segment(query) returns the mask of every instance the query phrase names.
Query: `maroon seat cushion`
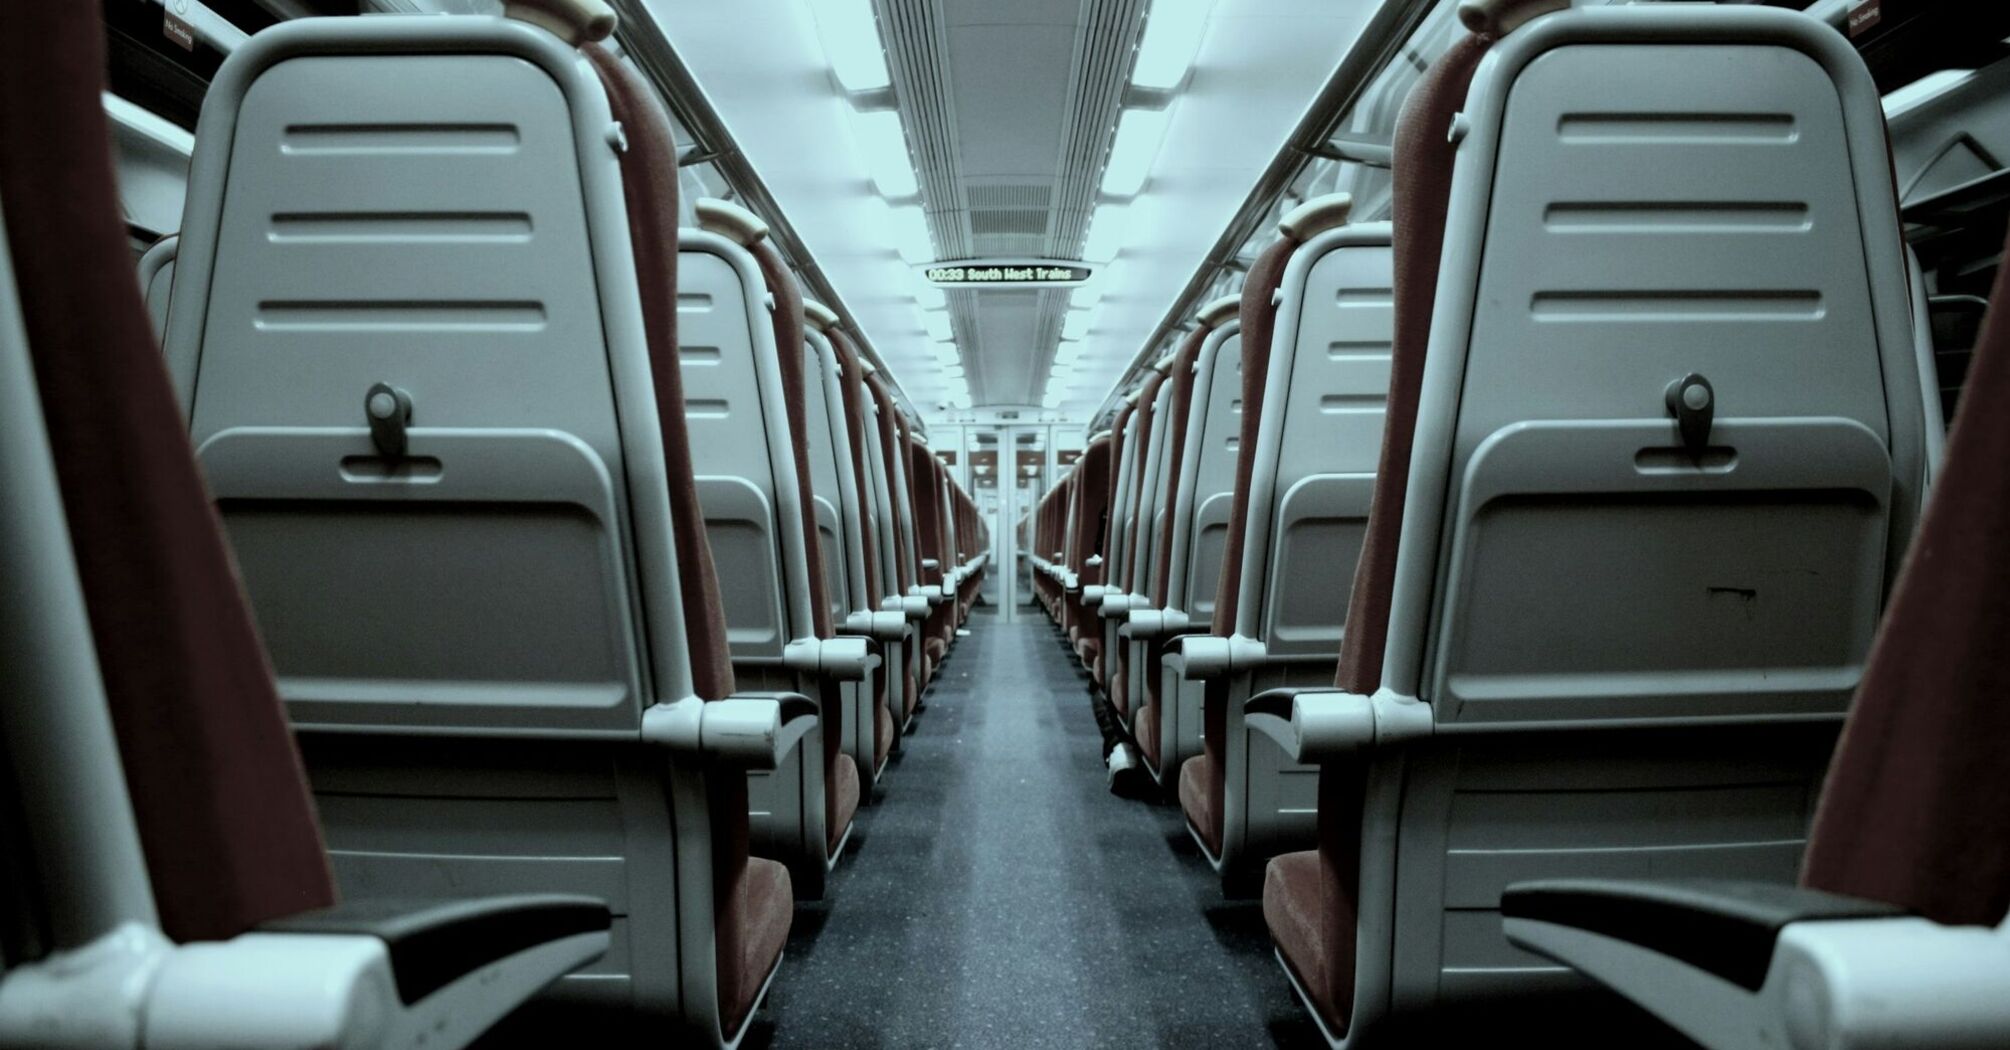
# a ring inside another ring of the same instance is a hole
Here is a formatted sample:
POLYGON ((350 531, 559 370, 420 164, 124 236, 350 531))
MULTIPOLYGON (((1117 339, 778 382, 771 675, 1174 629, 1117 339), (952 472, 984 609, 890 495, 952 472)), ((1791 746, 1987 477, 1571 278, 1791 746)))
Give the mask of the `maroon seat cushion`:
POLYGON ((95 3, 14 4, 0 42, 0 197, 28 343, 111 719, 163 929, 177 941, 231 938, 265 920, 333 904, 334 889, 308 788, 265 654, 197 464, 133 272, 103 111, 104 33, 95 3))
MULTIPOLYGON (((1395 323, 1391 385, 1383 440, 1364 549, 1357 566, 1336 678, 1342 688, 1368 694, 1380 687, 1397 548, 1439 265, 1455 150, 1447 138, 1452 116, 1464 106, 1472 77, 1493 38, 1471 35, 1455 42, 1414 87, 1399 117, 1395 136, 1394 207, 1394 267, 1395 323)), ((1352 1005, 1359 876, 1360 825, 1365 771, 1358 765, 1333 762, 1319 772, 1318 837, 1320 903, 1316 930, 1283 932, 1271 925, 1281 947, 1291 939, 1301 951, 1315 948, 1323 954, 1316 986, 1304 970, 1297 971, 1335 1032, 1345 1031, 1352 1005)))
POLYGON ((1346 616, 1336 680, 1342 689, 1369 695, 1380 687, 1401 527, 1455 157, 1457 146, 1448 139, 1451 119, 1464 105, 1474 73, 1493 38, 1469 35, 1455 42, 1417 82, 1398 117, 1393 147, 1393 277, 1394 319, 1391 373, 1383 435, 1369 515, 1346 616))
POLYGON ((2010 781, 2003 756, 2010 748, 2010 549, 2010 415, 2003 407, 2010 399, 2010 266, 1998 271, 1940 473, 1876 641, 1824 788, 1808 851, 1802 881, 1812 888, 1896 904, 1942 923, 1997 925, 2010 907, 2010 781))
POLYGON ((883 767, 887 760, 896 731, 892 711, 882 702, 875 709, 876 734, 875 741, 875 768, 883 767))
POLYGON ((1327 963, 1332 953, 1323 936, 1325 899, 1331 891, 1316 850, 1283 854, 1272 859, 1267 866, 1262 893, 1262 910, 1275 945, 1301 988, 1305 990, 1322 1020, 1334 1033, 1347 1031, 1347 1015, 1328 993, 1327 963))
POLYGON ((870 515, 865 510, 873 501, 868 462, 869 446, 866 428, 870 417, 867 407, 871 396, 865 385, 863 368, 856 348, 844 331, 832 328, 828 335, 839 363, 842 404, 846 417, 853 454, 851 466, 855 488, 862 505, 857 525, 866 539, 863 545, 866 591, 864 608, 878 610, 883 595, 879 566, 878 536, 867 526, 870 515))
POLYGON ((890 491, 895 545, 895 576, 900 595, 905 595, 909 587, 915 584, 915 562, 907 534, 907 523, 912 521, 910 509, 900 498, 901 494, 895 479, 907 469, 901 451, 904 441, 898 420, 898 411, 890 392, 877 374, 866 377, 866 385, 871 398, 878 408, 876 419, 880 434, 881 466, 890 491))
MULTIPOLYGON (((623 124, 630 148, 621 155, 622 173, 664 455, 690 661, 696 694, 707 701, 725 698, 735 690, 721 599, 692 469, 675 329, 677 216, 675 146, 668 119, 653 91, 630 69, 597 46, 582 48, 600 76, 615 116, 623 124)), ((706 778, 712 848, 714 955, 721 1017, 729 1035, 743 1023, 778 957, 793 915, 793 895, 787 872, 769 861, 750 859, 747 778, 738 768, 712 770, 706 778)))
POLYGON ((1249 501, 1276 311, 1273 300, 1291 255, 1300 242, 1287 236, 1266 247, 1258 256, 1245 276, 1240 302, 1242 391, 1234 488, 1212 619, 1212 634, 1225 638, 1235 633, 1249 513, 1249 501))
POLYGON ((653 91, 632 70, 597 45, 582 47, 605 87, 613 114, 624 126, 629 148, 621 154, 621 168, 659 425, 662 438, 687 639, 696 695, 706 699, 721 699, 734 691, 723 605, 696 488, 676 337, 675 296, 662 291, 677 288, 677 193, 676 148, 667 117, 653 91))
POLYGON ((851 755, 841 753, 834 760, 831 773, 826 780, 833 795, 828 810, 831 816, 827 826, 827 848, 834 853, 850 826, 860 803, 861 783, 856 763, 851 755))
POLYGON ((1133 723, 1133 732, 1140 751, 1153 769, 1157 770, 1160 764, 1158 742, 1158 710, 1155 704, 1145 703, 1140 706, 1133 723))
POLYGON ((1210 329, 1201 328, 1189 335, 1176 356, 1172 368, 1174 386, 1168 409, 1170 414, 1167 423, 1168 456, 1164 468, 1167 474, 1163 507, 1168 523, 1155 538, 1155 548, 1152 554, 1152 584, 1148 597, 1155 608, 1165 608, 1169 601, 1168 591, 1172 549, 1171 515, 1176 508, 1179 479, 1184 467, 1184 449, 1191 412, 1196 363, 1210 329))
POLYGON ((1204 754, 1189 759, 1181 766, 1178 785, 1179 800, 1187 820, 1198 832, 1212 854, 1220 856, 1222 835, 1219 799, 1212 786, 1220 783, 1222 774, 1218 761, 1212 755, 1204 754))
POLYGON ((721 1008, 724 1031, 731 1035, 744 1024, 761 990, 778 963, 790 929, 794 906, 792 880, 785 866, 773 860, 753 858, 748 861, 743 874, 731 888, 729 909, 741 934, 730 959, 721 959, 721 1008))
MULTIPOLYGON (((1108 564, 1089 565, 1089 558, 1104 554, 1109 514, 1108 478, 1112 468, 1111 459, 1112 439, 1106 434, 1090 442, 1077 463, 1074 475, 1078 482, 1071 487, 1072 502, 1070 535, 1066 536, 1066 567, 1077 574, 1080 584, 1085 587, 1103 582, 1108 564)), ((1064 622, 1073 637, 1100 634, 1100 621, 1088 613, 1078 591, 1064 597, 1064 622)))

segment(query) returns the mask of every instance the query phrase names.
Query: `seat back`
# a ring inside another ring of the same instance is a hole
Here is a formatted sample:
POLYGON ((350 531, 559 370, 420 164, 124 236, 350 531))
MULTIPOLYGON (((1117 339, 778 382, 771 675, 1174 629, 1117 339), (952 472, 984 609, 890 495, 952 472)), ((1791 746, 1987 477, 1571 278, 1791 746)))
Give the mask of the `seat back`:
POLYGON ((811 331, 804 346, 806 439, 814 512, 822 558, 826 607, 833 622, 842 622, 851 612, 868 608, 862 512, 853 466, 852 438, 844 412, 840 363, 827 331, 811 331))
POLYGON ((1088 616, 1081 602, 1079 587, 1102 583, 1109 565, 1103 549, 1108 539, 1109 497, 1108 476, 1111 469, 1112 436, 1106 432, 1094 437, 1085 448, 1071 477, 1068 517, 1063 541, 1065 546, 1064 568, 1075 575, 1079 585, 1064 597, 1064 626, 1071 639, 1100 645, 1099 624, 1088 616))
MULTIPOLYGON (((1342 683, 1422 698, 1434 737, 1367 771, 1360 890, 1364 944, 1397 944, 1359 984, 1427 996, 1511 993, 1560 979, 1550 965, 1507 946, 1493 913, 1506 881, 1541 876, 1720 876, 1789 880, 1798 866, 1814 784, 1861 671, 1888 584, 1917 515, 1926 446, 1905 268, 1876 87, 1849 44, 1823 23, 1779 9, 1631 6, 1547 14, 1491 44, 1476 36, 1451 52, 1478 71, 1463 99, 1438 99, 1421 127, 1407 111, 1399 135, 1398 231, 1439 179, 1437 143, 1456 130, 1445 235, 1425 361, 1407 320, 1398 328, 1396 373, 1422 377, 1416 404, 1390 410, 1389 441, 1414 418, 1406 492, 1377 491, 1402 509, 1386 643, 1377 683, 1343 660, 1342 683), (1391 883, 1397 841, 1405 871, 1445 874, 1391 883)), ((1335 798, 1358 793, 1357 770, 1334 782, 1335 798)))
POLYGON ((198 446, 296 725, 309 728, 617 730, 636 726, 650 690, 690 691, 674 565, 648 555, 670 542, 659 445, 617 159, 597 156, 582 175, 583 125, 609 105, 600 85, 579 67, 556 79, 543 66, 578 63, 554 38, 511 22, 485 22, 442 37, 436 25, 373 20, 283 29, 229 80, 198 147, 168 340, 198 446), (365 403, 383 383, 411 405, 402 456, 373 438, 365 403), (649 668, 637 646, 644 622, 656 633, 666 666, 649 668), (384 49, 368 56, 338 51, 361 39, 384 49), (415 100, 407 76, 442 85, 415 100), (653 597, 644 619, 630 595, 653 597))
POLYGON ((498 18, 299 19, 263 32, 233 54, 206 95, 170 312, 167 357, 299 735, 340 885, 349 896, 457 895, 556 888, 605 898, 615 914, 614 948, 602 962, 552 988, 555 997, 617 1004, 686 1023, 721 1041, 738 1030, 767 972, 747 973, 748 877, 746 777, 736 769, 687 768, 641 740, 645 708, 733 691, 709 550, 699 529, 677 358, 675 146, 666 114, 636 74, 595 47, 578 52, 543 30, 498 18), (607 149, 606 128, 621 120, 628 150, 607 149), (676 886, 676 894, 629 894, 628 885, 676 886))
POLYGON ((10 921, 8 952, 81 947, 123 922, 158 923, 175 940, 229 939, 263 921, 332 903, 335 895, 314 811, 261 645, 189 444, 131 267, 99 85, 104 36, 98 19, 66 4, 18 11, 19 34, 0 41, 0 366, 5 368, 4 495, 10 588, 4 631, 10 643, 35 639, 36 648, 8 646, 5 731, 16 792, 9 806, 9 874, 42 883, 45 900, 27 904, 50 944, 18 944, 10 921))
POLYGON ((1110 457, 1114 467, 1108 474, 1111 519, 1103 545, 1107 557, 1112 563, 1105 587, 1118 587, 1124 545, 1128 541, 1127 528, 1131 510, 1131 492, 1136 482, 1138 452, 1145 439, 1138 397, 1126 397, 1112 421, 1110 457))
POLYGON ((821 894, 821 875, 841 848, 858 794, 856 761, 842 751, 848 733, 843 689, 835 680, 805 671, 788 657, 792 647, 835 637, 812 483, 804 307, 797 281, 757 217, 729 203, 707 200, 696 206, 702 229, 679 231, 679 352, 699 495, 709 541, 717 555, 736 682, 761 688, 803 693, 818 700, 824 727, 820 761, 805 761, 801 750, 779 771, 752 773, 753 834, 763 850, 792 860, 797 884, 807 895, 821 894))
POLYGON ((1239 319, 1231 318, 1211 334, 1196 365, 1196 382, 1192 398, 1196 415, 1187 435, 1189 444, 1179 489, 1172 532, 1173 553, 1164 608, 1183 610, 1189 623, 1208 624, 1214 610, 1235 490, 1235 480, 1241 433, 1242 383, 1241 329, 1239 319))
MULTIPOLYGON (((1185 600, 1190 519, 1198 451, 1195 447, 1209 415, 1215 352, 1221 344, 1223 325, 1234 329, 1238 297, 1225 296, 1207 305, 1197 313, 1198 325, 1171 362, 1172 391, 1167 410, 1166 457, 1161 465, 1146 601, 1133 616, 1134 628, 1144 617, 1157 616, 1162 626, 1186 627, 1185 600)), ((1169 631, 1152 638, 1133 633, 1130 659, 1137 709, 1133 730, 1149 769, 1161 777, 1199 750, 1202 690, 1197 682, 1189 687, 1159 665, 1170 637, 1169 631)), ((1233 449, 1229 450, 1227 470, 1232 471, 1233 449)))
POLYGON ((1992 408, 2010 399, 2010 268, 1999 267, 1932 497, 1912 542, 1827 777, 1808 846, 1802 881, 1814 889, 1895 904, 1943 924, 2000 925, 2010 904, 2010 804, 2001 767, 2010 731, 2010 658, 2000 640, 2010 635, 2010 542, 2010 485, 2002 467, 2010 456, 2010 418, 1992 408))
POLYGON ((1293 251, 1280 286, 1253 465, 1237 614, 1237 633, 1263 641, 1277 681, 1322 681, 1329 677, 1346 611, 1349 586, 1372 494, 1388 382, 1391 332, 1390 231, 1386 224, 1344 225, 1344 205, 1332 200, 1305 205, 1300 222, 1335 224, 1321 231, 1298 227, 1301 246, 1293 251), (1315 209, 1334 209, 1321 218, 1315 209))
MULTIPOLYGON (((1176 383, 1170 375, 1178 355, 1170 354, 1155 364, 1157 374, 1147 383, 1139 403, 1147 406, 1139 423, 1148 429, 1139 453, 1138 482, 1132 497, 1126 547, 1118 569, 1127 607, 1142 609, 1149 605, 1156 548, 1156 529, 1163 519, 1161 500, 1176 383)), ((1105 645, 1106 687, 1121 698, 1119 708, 1130 717, 1145 704, 1144 667, 1132 667, 1133 646, 1118 631, 1128 617, 1105 617, 1106 640, 1105 645)))
POLYGON ((170 234, 157 240, 142 256, 137 267, 139 282, 144 302, 157 339, 164 335, 175 265, 175 257, 179 249, 179 235, 170 234))
MULTIPOLYGON (((800 338, 802 327, 785 316, 777 325, 775 311, 789 314, 789 300, 774 293, 751 246, 763 242, 766 228, 752 229, 722 207, 712 228, 679 232, 678 333, 694 466, 709 539, 721 577, 730 647, 739 677, 773 686, 796 687, 793 674, 779 673, 784 649, 793 639, 818 637, 824 580, 821 566, 813 573, 802 522, 814 520, 798 474, 777 330, 783 326, 800 338)), ((789 354, 801 358, 792 342, 789 354)))
POLYGON ((1508 38, 1467 102, 1475 137, 1462 144, 1421 401, 1384 684, 1432 698, 1443 717, 1588 718, 1841 710, 1856 682, 1889 580, 1917 515, 1925 443, 1905 267, 1886 170, 1881 112, 1859 59, 1814 22, 1776 11, 1582 11, 1508 38), (1692 374, 1710 383, 1715 421, 1687 438, 1669 409, 1670 385, 1692 374), (1587 115, 1577 80, 1618 60, 1652 72, 1587 115), (1584 625, 1566 649, 1534 623, 1563 608, 1584 625), (1703 58, 1755 71, 1752 77, 1710 78, 1703 58))

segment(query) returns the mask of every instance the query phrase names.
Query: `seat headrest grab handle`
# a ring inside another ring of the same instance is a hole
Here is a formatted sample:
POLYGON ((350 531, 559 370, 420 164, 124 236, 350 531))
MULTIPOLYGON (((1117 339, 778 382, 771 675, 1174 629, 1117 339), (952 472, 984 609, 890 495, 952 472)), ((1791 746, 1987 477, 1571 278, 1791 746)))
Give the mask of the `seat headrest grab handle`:
POLYGON ((806 317, 811 326, 820 331, 828 331, 838 326, 840 319, 836 313, 824 304, 813 300, 805 300, 804 307, 806 317))
POLYGON ((1240 294, 1231 294, 1222 296, 1204 305, 1197 311, 1196 319, 1202 327, 1210 329, 1217 327, 1225 321, 1238 315, 1240 300, 1240 294))
POLYGON ((617 22, 617 15, 604 0, 505 0, 504 13, 506 17, 540 26, 574 46, 605 39, 612 34, 617 22))
POLYGON ((1567 9, 1571 6, 1570 0, 1462 0, 1457 9, 1458 17, 1468 30, 1476 34, 1501 37, 1540 15, 1567 9))
POLYGON ((695 209, 699 225, 702 229, 719 234, 745 247, 751 247, 767 236, 769 229, 766 223, 753 213, 742 206, 723 200, 707 198, 696 202, 695 209))
POLYGON ((1278 228, 1282 234, 1302 243, 1319 233, 1345 224, 1350 217, 1353 204, 1351 194, 1339 192, 1313 198, 1302 203, 1281 217, 1278 228))

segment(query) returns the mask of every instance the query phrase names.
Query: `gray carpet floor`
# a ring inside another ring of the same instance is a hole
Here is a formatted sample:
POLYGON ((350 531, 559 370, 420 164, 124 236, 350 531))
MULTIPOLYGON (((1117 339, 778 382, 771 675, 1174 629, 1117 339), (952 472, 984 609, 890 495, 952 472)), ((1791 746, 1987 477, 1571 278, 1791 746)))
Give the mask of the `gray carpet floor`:
POLYGON ((1177 806, 1119 799, 1105 788, 1100 736, 1082 676, 1047 622, 1034 614, 1010 624, 980 610, 935 684, 874 805, 862 810, 847 856, 834 874, 827 902, 800 905, 782 967, 747 1039, 747 1047, 1218 1047, 1322 1045, 1273 959, 1257 901, 1223 899, 1217 880, 1185 832, 1177 806))

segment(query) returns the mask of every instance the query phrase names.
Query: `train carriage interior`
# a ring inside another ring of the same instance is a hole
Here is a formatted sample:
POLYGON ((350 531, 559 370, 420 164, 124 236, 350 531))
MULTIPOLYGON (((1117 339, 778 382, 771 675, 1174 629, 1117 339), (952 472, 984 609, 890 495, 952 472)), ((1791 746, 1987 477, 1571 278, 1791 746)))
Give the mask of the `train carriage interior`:
POLYGON ((0 36, 0 1038, 4 1050, 502 1050, 523 1047, 1702 1047, 1711 1050, 2000 1050, 2010 1046, 2010 33, 1998 0, 8 0, 0 36))

